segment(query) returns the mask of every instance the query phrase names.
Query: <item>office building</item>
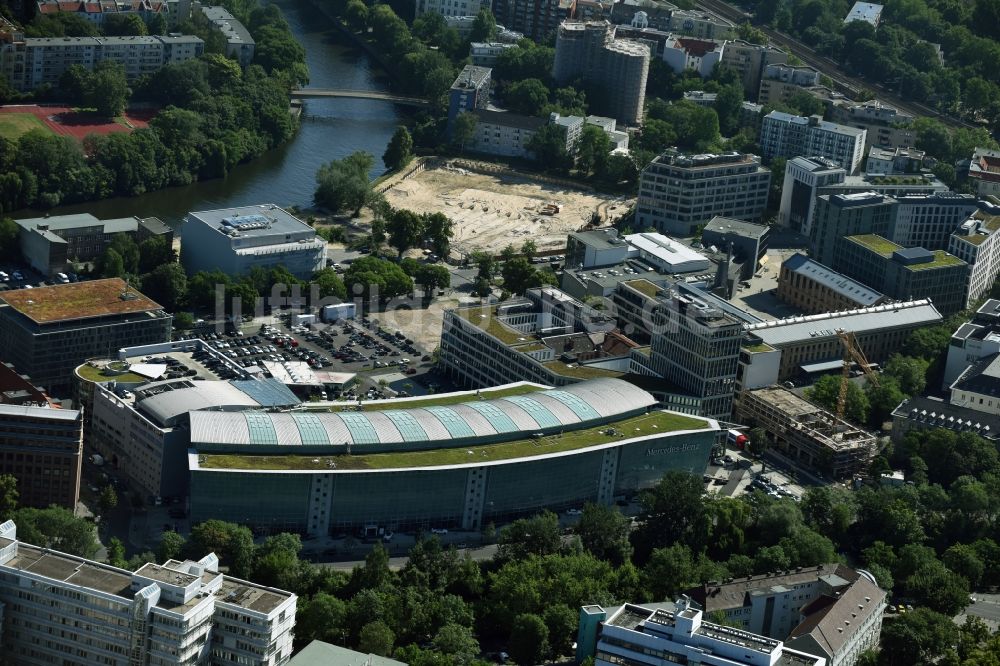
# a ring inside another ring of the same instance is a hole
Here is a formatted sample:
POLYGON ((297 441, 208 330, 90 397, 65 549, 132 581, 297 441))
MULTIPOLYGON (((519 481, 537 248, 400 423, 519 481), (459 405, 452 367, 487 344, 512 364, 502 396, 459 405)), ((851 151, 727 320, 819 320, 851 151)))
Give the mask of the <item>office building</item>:
POLYGON ((892 413, 892 426, 891 437, 893 442, 901 442, 910 431, 922 432, 930 430, 949 430, 955 433, 973 433, 995 444, 1000 443, 1000 418, 988 413, 962 405, 954 405, 938 397, 915 396, 902 402, 892 413))
POLYGON ((30 375, 34 381, 58 395, 63 395, 70 387, 74 369, 88 358, 103 357, 122 347, 163 342, 170 339, 172 316, 164 312, 161 306, 130 287, 120 278, 107 279, 3 292, 0 296, 0 356, 14 364, 18 371, 30 375))
POLYGON ((983 205, 974 195, 949 192, 919 195, 905 195, 893 197, 896 203, 888 237, 893 241, 905 247, 924 247, 930 249, 948 249, 951 237, 967 219, 983 205))
POLYGON ((572 17, 575 6, 575 0, 493 0, 493 13, 498 23, 501 23, 510 30, 516 31, 537 42, 543 40, 556 31, 562 22, 572 17))
POLYGON ((828 184, 817 189, 818 194, 855 194, 865 192, 872 192, 893 197, 949 193, 950 189, 931 172, 922 172, 914 174, 890 176, 861 174, 857 175, 847 175, 842 182, 828 184))
POLYGON ((684 236, 694 234, 699 226, 717 215, 747 221, 759 221, 766 206, 771 172, 760 165, 760 158, 754 155, 735 153, 689 155, 667 150, 644 168, 641 174, 636 211, 636 221, 639 228, 653 227, 662 233, 684 236))
POLYGON ((313 228, 274 204, 259 205, 188 213, 181 229, 182 240, 181 261, 188 274, 219 269, 230 276, 245 275, 254 267, 266 269, 282 266, 298 278, 308 279, 325 265, 325 241, 317 235, 313 228))
MULTIPOLYGON (((11 474, 17 478, 18 506, 42 508, 57 505, 75 512, 80 492, 80 478, 82 459, 82 420, 80 411, 35 404, 10 404, 5 402, 0 405, 0 474, 11 474)), ((16 374, 4 366, 5 374, 16 374)))
POLYGON ((844 20, 844 24, 854 21, 863 21, 868 23, 877 28, 880 22, 883 5, 859 1, 855 2, 852 8, 844 20))
POLYGON ((649 366, 652 371, 682 391, 694 396, 699 402, 701 415, 727 421, 731 415, 743 328, 740 321, 726 312, 690 294, 674 291, 660 301, 664 304, 652 314, 658 330, 653 334, 649 366))
POLYGON ((675 8, 671 11, 669 24, 666 29, 674 34, 707 40, 730 40, 735 38, 738 32, 736 24, 725 18, 700 8, 686 9, 675 8))
MULTIPOLYGON (((843 645, 858 641, 866 645, 862 650, 877 644, 887 594, 878 587, 870 573, 852 569, 842 564, 831 563, 768 574, 729 578, 722 581, 710 581, 685 592, 705 613, 722 615, 726 621, 741 629, 791 643, 791 637, 807 633, 804 629, 814 627, 820 617, 840 617, 842 630, 830 632, 841 636, 843 645), (845 618, 850 618, 849 624, 842 623, 845 618)), ((832 655, 823 655, 832 663, 845 664, 832 655)))
POLYGON ((252 63, 255 51, 255 42, 246 27, 227 10, 221 6, 200 6, 200 10, 211 25, 212 29, 221 34, 226 41, 226 56, 237 61, 244 68, 252 63))
POLYGON ((492 80, 492 70, 488 67, 484 67, 473 65, 466 65, 451 86, 449 93, 448 125, 450 129, 454 120, 460 113, 484 110, 488 107, 491 92, 492 80))
POLYGON ((817 198, 813 225, 810 230, 810 243, 811 255, 822 264, 832 266, 834 262, 834 250, 837 240, 850 235, 871 234, 885 237, 890 235, 893 209, 898 203, 890 197, 872 192, 863 192, 855 194, 821 194, 817 198))
POLYGON ((93 261, 101 256, 117 235, 128 235, 138 244, 152 237, 163 237, 168 246, 172 244, 173 230, 157 218, 143 218, 135 217, 105 220, 100 220, 87 213, 17 220, 19 248, 22 256, 31 267, 44 275, 51 276, 57 273, 70 271, 74 264, 93 261))
POLYGON ((860 168, 864 155, 866 130, 826 122, 818 114, 810 117, 798 116, 774 110, 763 117, 759 140, 764 159, 769 160, 778 157, 821 156, 832 160, 849 173, 853 173, 860 168))
POLYGON ((977 195, 982 198, 989 196, 1000 197, 1000 151, 977 147, 970 161, 968 173, 968 177, 972 182, 976 190, 977 195))
POLYGON ((567 21, 558 26, 553 74, 556 84, 565 85, 582 77, 591 88, 592 110, 615 119, 622 124, 637 125, 641 123, 644 110, 645 89, 650 57, 649 49, 641 43, 616 38, 615 27, 606 21, 594 22, 567 21))
POLYGON ((996 417, 1000 415, 1000 354, 994 354, 976 360, 965 369, 949 387, 949 403, 954 406, 963 407, 996 417))
POLYGON ((770 228, 766 225, 716 216, 707 223, 702 231, 701 242, 703 247, 710 248, 714 247, 721 253, 729 252, 734 259, 741 264, 740 280, 748 280, 755 274, 767 252, 770 228))
POLYGON ((344 647, 317 640, 313 640, 301 650, 288 662, 286 666, 408 666, 405 663, 374 654, 358 652, 344 647))
POLYGON ((57 86, 62 75, 73 65, 79 65, 90 71, 101 62, 111 61, 122 65, 129 81, 154 73, 166 64, 188 61, 199 56, 204 52, 204 41, 197 37, 186 35, 158 36, 70 37, 24 37, 23 32, 10 25, 0 24, 0 71, 12 88, 19 92, 29 92, 43 85, 57 86))
POLYGON ((450 527, 477 531, 490 522, 501 523, 545 509, 559 510, 592 502, 607 505, 656 484, 668 469, 702 472, 720 429, 715 421, 657 409, 657 399, 633 384, 615 379, 594 379, 555 389, 522 383, 465 394, 467 402, 456 402, 455 394, 367 403, 364 412, 319 410, 284 413, 198 411, 191 414, 191 520, 197 522, 214 517, 268 531, 296 531, 317 537, 365 527, 368 533, 450 527))
POLYGON ((905 248, 880 236, 867 234, 845 237, 837 240, 832 268, 875 289, 895 300, 930 299, 941 314, 948 316, 965 308, 970 276, 970 265, 943 250, 929 250, 922 247, 905 248))
POLYGON ((735 420, 740 423, 765 429, 773 447, 798 464, 831 478, 845 478, 866 470, 878 449, 875 435, 854 426, 833 414, 811 403, 779 385, 741 391, 737 405, 735 420))
POLYGON ((698 273, 708 271, 712 268, 712 264, 705 255, 677 241, 658 233, 644 232, 646 233, 629 234, 624 237, 629 247, 628 258, 637 259, 661 273, 671 274, 698 273))
POLYGON ((972 364, 980 359, 1000 352, 1000 299, 987 299, 977 310, 970 321, 962 324, 952 336, 949 344, 943 380, 943 387, 947 388, 972 364))
POLYGON ((781 201, 776 223, 777 225, 806 235, 810 234, 819 188, 844 181, 848 171, 832 160, 824 157, 813 156, 811 157, 793 157, 786 162, 781 201))
POLYGON ((628 258, 629 246, 625 239, 619 236, 617 228, 607 228, 596 230, 572 232, 568 235, 564 265, 568 268, 588 269, 620 265, 628 258))
POLYGON ((439 14, 446 17, 477 16, 481 9, 491 10, 491 0, 416 0, 414 18, 429 12, 439 14))
POLYGON ((871 363, 881 364, 892 354, 898 352, 912 332, 921 328, 941 324, 943 317, 928 299, 906 302, 882 304, 853 310, 790 317, 783 319, 746 324, 744 328, 747 334, 740 357, 739 381, 742 390, 770 386, 786 380, 841 368, 844 354, 842 343, 836 332, 840 329, 852 332, 857 343, 871 363))
POLYGON ((820 72, 814 68, 802 65, 792 65, 776 62, 765 66, 760 82, 760 87, 756 101, 761 104, 766 105, 781 103, 787 103, 794 95, 820 85, 820 72))
POLYGON ((788 56, 786 52, 776 47, 750 43, 740 39, 736 39, 727 43, 722 55, 721 64, 737 72, 740 76, 743 86, 745 97, 752 101, 757 99, 759 94, 761 81, 768 66, 786 64, 788 56))
POLYGON ((18 666, 31 666, 57 663, 153 666, 157 664, 280 666, 290 659, 297 597, 292 593, 251 583, 219 573, 219 561, 214 552, 196 561, 169 560, 162 565, 150 563, 133 572, 18 541, 14 522, 0 524, 0 600, 4 609, 2 647, 6 655, 15 655, 18 666))
POLYGON ((912 126, 914 117, 876 99, 859 102, 840 97, 832 99, 822 99, 828 110, 828 119, 837 123, 849 125, 867 130, 867 147, 876 147, 889 150, 910 148, 916 144, 916 132, 912 126))
POLYGON ((710 77, 717 65, 721 62, 726 45, 726 41, 718 40, 699 39, 669 35, 663 47, 662 60, 677 74, 681 74, 687 71, 693 71, 703 78, 710 77))
POLYGON ((585 606, 581 609, 576 652, 577 664, 591 657, 595 666, 657 666, 664 663, 701 664, 708 666, 827 666, 823 657, 810 654, 788 647, 781 641, 740 629, 709 622, 703 616, 703 611, 693 606, 689 599, 683 598, 674 603, 643 605, 628 604, 607 610, 599 606, 585 606))
POLYGON ((898 148, 889 149, 871 146, 868 151, 868 155, 865 166, 865 173, 869 175, 891 175, 917 173, 923 166, 925 152, 911 148, 898 148))
POLYGON ((816 314, 869 307, 886 301, 886 296, 867 286, 827 267, 801 253, 795 253, 781 264, 776 295, 780 300, 808 314, 816 314))
POLYGON ((1000 206, 985 202, 979 202, 980 209, 971 215, 950 237, 948 251, 971 265, 971 273, 967 298, 969 303, 975 303, 989 291, 1000 272, 1000 225, 1000 206))
POLYGON ((505 50, 516 47, 517 44, 498 41, 494 42, 474 42, 470 43, 470 54, 471 64, 476 67, 491 68, 495 66, 500 56, 505 50))

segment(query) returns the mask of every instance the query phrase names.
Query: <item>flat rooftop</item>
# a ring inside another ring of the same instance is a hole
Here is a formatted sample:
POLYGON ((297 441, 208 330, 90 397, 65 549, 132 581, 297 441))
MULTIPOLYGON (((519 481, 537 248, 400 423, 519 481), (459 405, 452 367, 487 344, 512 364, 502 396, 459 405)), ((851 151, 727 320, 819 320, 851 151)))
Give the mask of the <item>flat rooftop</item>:
POLYGON ((186 225, 196 221, 216 228, 222 234, 221 228, 238 233, 241 238, 263 238, 312 231, 311 227, 291 214, 274 204, 257 205, 211 210, 190 212, 187 217, 186 225))
POLYGON ((783 262, 782 267, 790 271, 804 276, 843 296, 852 300, 862 306, 870 306, 883 299, 884 295, 848 277, 838 273, 801 253, 796 253, 783 262))
POLYGON ((537 438, 530 438, 484 445, 357 455, 288 455, 256 456, 237 454, 200 454, 191 456, 192 469, 212 470, 292 470, 315 471, 399 469, 495 463, 514 459, 569 452, 632 438, 690 430, 703 430, 710 427, 705 419, 664 411, 655 411, 613 423, 537 438))
POLYGON ((132 600, 131 583, 131 575, 126 571, 68 555, 19 542, 17 555, 7 562, 4 566, 56 580, 82 586, 120 597, 126 603, 132 600))
POLYGON ((68 321, 162 310, 162 306, 130 287, 120 278, 96 280, 3 292, 0 298, 14 309, 38 324, 68 321))

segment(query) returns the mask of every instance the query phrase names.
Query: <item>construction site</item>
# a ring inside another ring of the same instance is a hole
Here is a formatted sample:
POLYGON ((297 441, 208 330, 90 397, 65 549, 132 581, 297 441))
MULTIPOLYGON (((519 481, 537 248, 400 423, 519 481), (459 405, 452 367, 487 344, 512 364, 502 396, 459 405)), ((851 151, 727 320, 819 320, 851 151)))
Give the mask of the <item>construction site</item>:
POLYGON ((615 217, 627 210, 627 204, 612 197, 563 185, 546 178, 513 173, 505 169, 497 169, 496 173, 485 173, 450 164, 432 165, 397 183, 385 192, 385 198, 391 206, 419 213, 443 212, 454 221, 454 234, 451 250, 460 257, 474 251, 482 251, 497 254, 509 244, 518 246, 527 240, 533 240, 540 252, 554 252, 565 248, 567 234, 587 227, 596 212, 601 218, 615 217))
POLYGON ((739 394, 736 415, 737 422, 764 428, 772 439, 772 446, 801 465, 833 478, 849 477, 867 469, 877 450, 876 436, 849 423, 842 418, 811 403, 786 388, 772 386, 743 391, 739 394))

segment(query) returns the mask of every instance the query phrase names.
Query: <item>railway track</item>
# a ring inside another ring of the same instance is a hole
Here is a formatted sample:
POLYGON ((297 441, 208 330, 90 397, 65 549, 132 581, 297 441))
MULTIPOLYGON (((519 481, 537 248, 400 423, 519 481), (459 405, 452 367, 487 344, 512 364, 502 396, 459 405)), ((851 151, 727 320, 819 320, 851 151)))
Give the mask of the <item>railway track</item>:
MULTIPOLYGON (((879 98, 894 106, 899 110, 914 116, 931 117, 953 127, 976 128, 974 124, 952 117, 922 103, 904 99, 878 84, 871 84, 861 79, 846 74, 835 61, 818 53, 812 48, 795 38, 764 25, 754 24, 754 27, 762 31, 775 45, 784 47, 807 64, 818 70, 833 81, 836 89, 855 100, 862 89, 874 90, 879 98)), ((752 16, 739 8, 721 0, 699 0, 700 7, 737 23, 752 21, 752 16)))

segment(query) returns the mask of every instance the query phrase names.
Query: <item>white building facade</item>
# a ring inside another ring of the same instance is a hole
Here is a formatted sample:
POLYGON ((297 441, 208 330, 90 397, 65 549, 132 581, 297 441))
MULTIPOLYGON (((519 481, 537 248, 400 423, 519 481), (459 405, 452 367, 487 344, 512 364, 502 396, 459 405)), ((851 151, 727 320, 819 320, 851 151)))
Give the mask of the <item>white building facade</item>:
POLYGON ((858 170, 865 155, 866 130, 828 122, 819 116, 803 117, 773 110, 763 118, 759 141, 764 159, 772 159, 778 157, 819 156, 831 159, 850 174, 858 170))
POLYGON ((795 157, 787 160, 782 191, 782 197, 777 218, 777 225, 808 235, 812 225, 818 191, 820 187, 844 182, 848 171, 837 163, 825 157, 795 157))
POLYGON ((447 17, 475 17, 481 9, 492 9, 492 0, 415 0, 415 17, 430 12, 437 13, 447 17))

